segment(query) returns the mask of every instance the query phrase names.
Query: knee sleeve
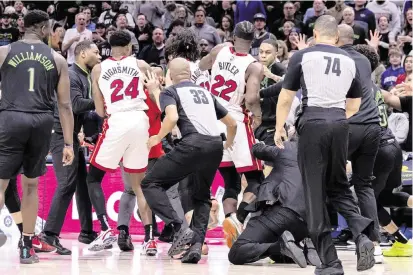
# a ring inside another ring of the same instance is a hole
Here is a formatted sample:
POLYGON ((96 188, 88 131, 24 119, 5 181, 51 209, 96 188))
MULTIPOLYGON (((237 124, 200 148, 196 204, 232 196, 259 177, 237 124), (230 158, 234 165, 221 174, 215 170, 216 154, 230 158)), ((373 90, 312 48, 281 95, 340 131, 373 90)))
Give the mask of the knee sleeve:
POLYGON ((5 204, 8 209, 10 213, 16 213, 21 211, 21 201, 18 193, 17 186, 17 181, 15 177, 14 179, 10 179, 8 186, 5 192, 5 204))
POLYGON ((219 171, 224 180, 225 186, 225 191, 222 199, 223 201, 228 198, 234 199, 237 200, 238 196, 241 191, 241 178, 237 171, 236 171, 235 167, 225 167, 223 168, 219 168, 219 171))

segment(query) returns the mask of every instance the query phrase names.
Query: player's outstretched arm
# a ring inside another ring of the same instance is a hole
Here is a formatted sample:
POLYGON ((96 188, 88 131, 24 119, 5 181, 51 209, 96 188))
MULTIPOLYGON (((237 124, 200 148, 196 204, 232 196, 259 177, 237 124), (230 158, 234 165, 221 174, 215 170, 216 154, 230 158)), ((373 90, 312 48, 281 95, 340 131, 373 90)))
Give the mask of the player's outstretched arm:
POLYGON ((392 94, 391 93, 384 90, 381 90, 385 103, 398 110, 401 111, 401 104, 400 99, 399 97, 392 94))
POLYGON ((257 62, 253 62, 255 63, 250 64, 247 70, 247 77, 248 77, 246 85, 245 102, 246 108, 251 111, 254 117, 254 128, 258 127, 261 123, 262 116, 261 109, 259 91, 261 82, 264 76, 264 70, 262 65, 257 62))
POLYGON ((100 117, 104 117, 106 116, 104 106, 104 99, 101 91, 99 87, 98 82, 100 75, 101 71, 101 67, 100 64, 96 64, 98 65, 95 65, 92 71, 92 96, 95 104, 95 108, 97 113, 100 117))
POLYGON ((54 57, 58 70, 59 74, 59 78, 57 90, 57 98, 59 114, 60 121, 62 126, 65 144, 72 145, 73 143, 74 121, 71 103, 70 88, 70 83, 68 70, 68 66, 66 61, 60 54, 54 53, 54 57))
POLYGON ((224 44, 220 44, 214 47, 209 54, 202 58, 199 63, 199 69, 203 71, 212 69, 212 67, 215 61, 217 55, 222 48, 232 44, 226 43, 222 43, 224 44))

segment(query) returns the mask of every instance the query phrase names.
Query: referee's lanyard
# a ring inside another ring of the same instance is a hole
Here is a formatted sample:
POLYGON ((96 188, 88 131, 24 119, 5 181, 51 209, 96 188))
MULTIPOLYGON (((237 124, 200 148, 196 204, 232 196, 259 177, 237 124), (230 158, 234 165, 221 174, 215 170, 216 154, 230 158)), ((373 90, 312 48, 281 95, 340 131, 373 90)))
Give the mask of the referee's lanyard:
POLYGON ((88 98, 90 99, 92 98, 91 89, 92 84, 91 83, 91 77, 89 72, 85 70, 80 66, 76 63, 75 63, 79 69, 80 69, 87 75, 88 85, 88 98))

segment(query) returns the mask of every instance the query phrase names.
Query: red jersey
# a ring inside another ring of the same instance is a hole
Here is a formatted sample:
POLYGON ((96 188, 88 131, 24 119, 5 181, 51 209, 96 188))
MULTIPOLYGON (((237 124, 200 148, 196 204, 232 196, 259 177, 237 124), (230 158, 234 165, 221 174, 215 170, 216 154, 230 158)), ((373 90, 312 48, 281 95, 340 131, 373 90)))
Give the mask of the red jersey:
MULTIPOLYGON (((155 102, 154 102, 150 99, 149 94, 147 90, 145 90, 146 97, 147 97, 146 101, 145 101, 149 109, 148 108, 147 113, 149 120, 149 136, 152 136, 158 134, 161 128, 161 113, 158 107, 155 102)), ((152 147, 149 153, 149 159, 156 158, 158 158, 165 154, 162 148, 162 143, 161 143, 157 145, 153 147, 152 147)))

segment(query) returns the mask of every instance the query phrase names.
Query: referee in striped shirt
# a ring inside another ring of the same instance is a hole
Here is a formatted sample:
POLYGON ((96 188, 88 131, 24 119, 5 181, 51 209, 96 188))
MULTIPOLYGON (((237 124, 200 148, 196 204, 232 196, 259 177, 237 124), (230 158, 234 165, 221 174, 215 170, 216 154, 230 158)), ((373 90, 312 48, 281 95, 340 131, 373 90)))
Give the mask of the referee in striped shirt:
MULTIPOLYGON (((349 129, 348 118, 357 113, 360 107, 362 94, 359 74, 353 61, 345 51, 335 47, 338 37, 338 26, 333 16, 324 15, 317 19, 314 29, 315 46, 297 52, 291 57, 277 105, 275 143, 279 148, 283 148, 283 140, 286 136, 284 126, 288 113, 297 90, 302 89, 302 108, 296 123, 296 128, 299 135, 298 150, 298 162, 303 181, 306 202, 306 219, 310 236, 319 255, 322 265, 316 268, 315 274, 337 275, 344 274, 343 268, 332 241, 329 220, 325 202, 327 197, 333 203, 339 201, 347 206, 346 212, 353 212, 353 217, 348 222, 357 223, 357 227, 367 229, 373 225, 372 221, 360 215, 355 201, 350 190, 346 172, 346 167, 349 129)), ((374 244, 363 234, 359 234, 356 239, 357 265, 357 271, 365 270, 374 266, 374 244)))

